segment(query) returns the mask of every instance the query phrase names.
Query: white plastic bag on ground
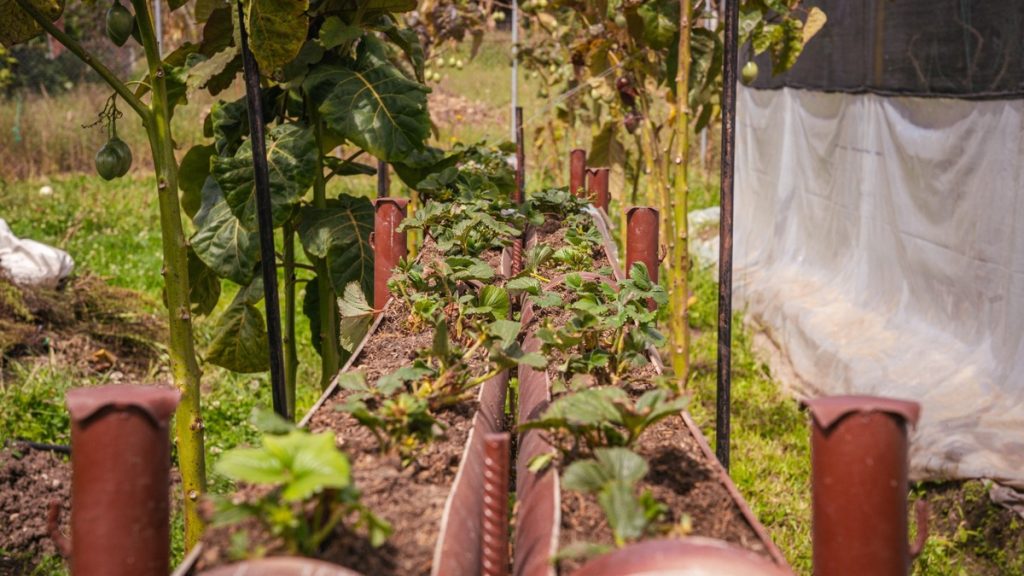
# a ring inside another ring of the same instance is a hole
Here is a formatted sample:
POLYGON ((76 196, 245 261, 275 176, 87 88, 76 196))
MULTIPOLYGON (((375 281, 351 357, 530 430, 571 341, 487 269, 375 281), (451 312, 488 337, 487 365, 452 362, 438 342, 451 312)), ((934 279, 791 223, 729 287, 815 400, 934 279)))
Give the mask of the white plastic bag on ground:
POLYGON ((20 239, 14 235, 5 220, 0 219, 0 267, 16 284, 28 286, 41 286, 53 288, 70 275, 74 267, 74 262, 69 254, 59 249, 29 239, 20 239))

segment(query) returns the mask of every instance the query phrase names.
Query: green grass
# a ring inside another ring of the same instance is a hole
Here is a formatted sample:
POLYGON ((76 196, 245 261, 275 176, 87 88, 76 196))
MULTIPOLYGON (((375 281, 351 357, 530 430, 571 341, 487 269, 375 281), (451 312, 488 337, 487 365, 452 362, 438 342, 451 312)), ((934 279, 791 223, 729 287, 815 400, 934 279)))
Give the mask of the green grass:
MULTIPOLYGON (((782 393, 778 384, 773 381, 768 367, 754 352, 749 332, 737 315, 734 319, 733 345, 730 474, 760 520, 769 530, 773 539, 799 574, 809 574, 811 569, 810 516, 809 431, 806 418, 795 401, 782 393)), ((690 387, 695 397, 689 411, 710 441, 714 443, 717 335, 717 285, 712 277, 713 269, 695 269, 691 276, 691 288, 698 299, 690 310, 690 324, 695 331, 691 346, 692 370, 690 387)))

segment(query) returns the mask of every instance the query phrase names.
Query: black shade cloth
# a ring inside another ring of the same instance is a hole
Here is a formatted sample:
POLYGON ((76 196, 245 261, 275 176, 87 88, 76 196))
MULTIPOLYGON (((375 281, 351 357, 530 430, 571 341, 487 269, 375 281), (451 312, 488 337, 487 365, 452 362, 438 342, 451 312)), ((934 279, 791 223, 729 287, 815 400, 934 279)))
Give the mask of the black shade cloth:
POLYGON ((829 22, 810 42, 794 67, 783 75, 771 76, 768 54, 757 57, 761 73, 752 86, 759 88, 791 87, 834 92, 874 92, 883 94, 975 98, 1004 98, 1024 96, 1024 0, 807 0, 802 7, 818 6, 826 13, 829 22))

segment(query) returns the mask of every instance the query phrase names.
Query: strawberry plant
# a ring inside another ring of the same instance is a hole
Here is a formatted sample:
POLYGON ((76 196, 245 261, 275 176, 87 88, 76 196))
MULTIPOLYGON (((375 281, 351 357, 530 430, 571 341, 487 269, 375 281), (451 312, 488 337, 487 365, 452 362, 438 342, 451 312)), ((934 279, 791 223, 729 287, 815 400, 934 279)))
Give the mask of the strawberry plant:
POLYGON ((648 490, 637 496, 637 484, 648 474, 649 466, 642 457, 625 448, 598 448, 592 459, 578 460, 567 467, 562 476, 562 485, 565 489, 595 495, 608 521, 616 546, 621 547, 656 531, 657 522, 668 512, 665 506, 657 502, 648 490))
POLYGON ((652 300, 659 306, 664 305, 667 299, 663 288, 650 280, 643 265, 635 264, 628 279, 620 281, 617 288, 606 282, 594 280, 585 280, 578 274, 568 275, 565 283, 574 298, 566 305, 574 316, 562 326, 554 327, 548 320, 537 332, 545 355, 556 349, 564 354, 565 360, 558 368, 569 380, 576 374, 593 374, 601 383, 618 384, 629 367, 646 363, 648 347, 661 345, 663 338, 656 329, 657 311, 648 309, 648 300, 652 300))
MULTIPOLYGON (((537 429, 549 432, 549 441, 557 448, 567 462, 582 457, 591 457, 601 448, 618 447, 633 447, 647 429, 666 418, 681 413, 689 401, 665 386, 646 391, 634 402, 624 390, 614 387, 593 387, 567 393, 557 398, 538 418, 520 425, 521 430, 537 429)), ((536 468, 542 468, 551 461, 549 456, 530 464, 536 468)))
POLYGON ((352 527, 365 529, 373 546, 382 546, 390 531, 390 526, 359 502, 359 493, 352 482, 348 459, 336 447, 331 433, 310 434, 306 431, 287 427, 282 420, 280 426, 288 431, 278 435, 268 433, 262 437, 261 446, 252 448, 235 448, 224 453, 215 466, 216 471, 233 480, 266 487, 262 495, 246 499, 223 497, 215 498, 215 523, 230 524, 249 518, 257 519, 269 532, 283 541, 290 554, 314 555, 325 540, 342 521, 350 522, 352 527))
POLYGON ((378 379, 371 387, 361 372, 345 374, 339 382, 348 395, 341 408, 374 433, 382 452, 397 450, 407 465, 420 447, 442 433, 442 427, 436 417, 439 412, 468 399, 476 388, 505 369, 521 364, 543 367, 547 361, 540 355, 524 353, 517 343, 520 323, 502 319, 474 324, 474 330, 467 333, 469 344, 464 347, 451 343, 446 321, 442 317, 435 320, 432 347, 418 351, 413 362, 378 379), (478 361, 485 350, 487 354, 485 363, 478 361))

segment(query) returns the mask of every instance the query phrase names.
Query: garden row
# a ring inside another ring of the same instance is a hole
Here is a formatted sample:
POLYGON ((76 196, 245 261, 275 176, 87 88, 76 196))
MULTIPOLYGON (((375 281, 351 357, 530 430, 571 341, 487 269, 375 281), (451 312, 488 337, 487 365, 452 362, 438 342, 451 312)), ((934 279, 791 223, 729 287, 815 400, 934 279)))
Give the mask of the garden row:
MULTIPOLYGON (((508 179, 473 161, 463 163, 407 218, 405 200, 378 198, 374 239, 379 290, 386 286, 392 297, 380 311, 369 307, 354 284, 341 301, 342 339, 355 352, 336 381, 300 424, 313 434, 278 424, 261 447, 228 452, 218 470, 242 482, 237 496, 220 504, 214 517, 228 523, 209 532, 200 564, 206 568, 250 556, 303 553, 366 574, 505 574, 510 564, 508 502, 514 501, 514 572, 521 574, 571 573, 591 557, 643 540, 698 535, 724 540, 775 562, 783 561, 684 412, 687 396, 671 377, 662 376, 656 347, 664 342, 656 327, 667 295, 649 276, 658 264, 632 248, 627 258, 629 275, 623 275, 606 213, 564 189, 544 190, 520 205, 497 183, 508 179), (282 469, 298 464, 298 455, 336 444, 347 457, 319 455, 327 473, 299 488, 301 470, 268 478, 266 462, 278 459, 282 469), (407 230, 421 230, 425 241, 415 258, 404 258, 407 230), (277 454, 285 443, 295 452, 283 458, 277 454)), ((657 245, 657 225, 641 240, 644 217, 658 221, 653 209, 631 210, 631 242, 657 245)), ((607 178, 591 178, 598 205, 605 203, 607 178)), ((581 192, 578 175, 570 186, 581 192)))

